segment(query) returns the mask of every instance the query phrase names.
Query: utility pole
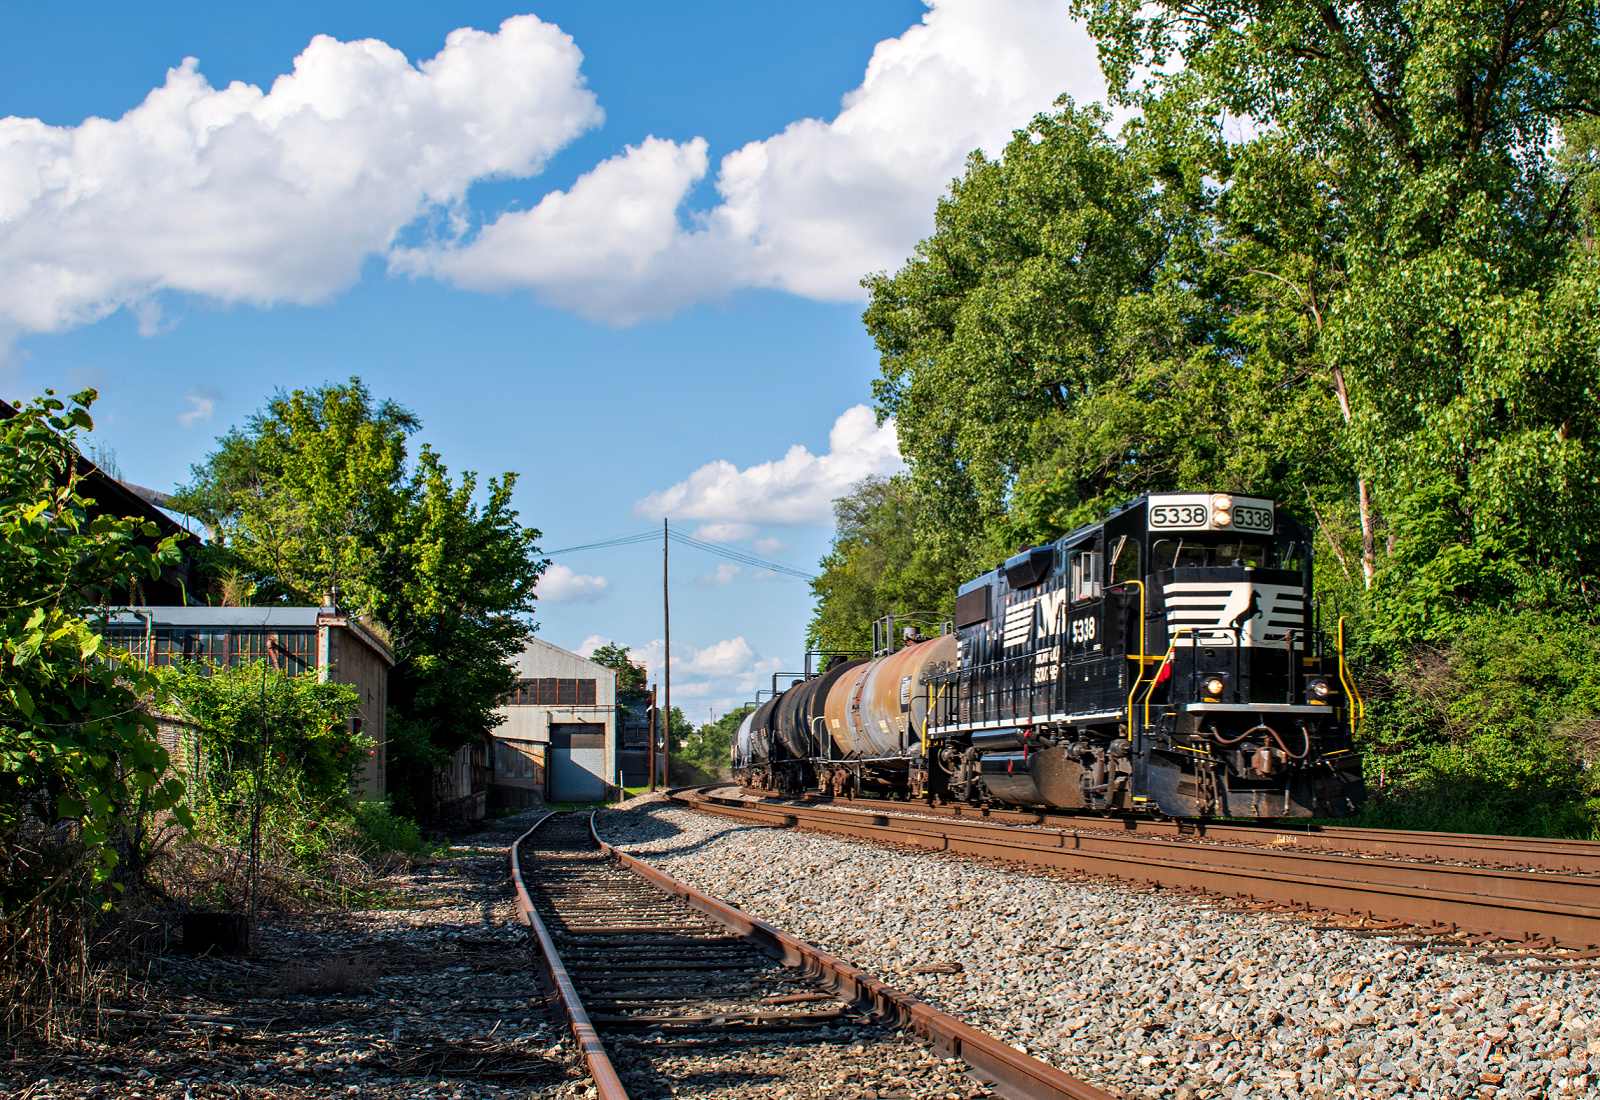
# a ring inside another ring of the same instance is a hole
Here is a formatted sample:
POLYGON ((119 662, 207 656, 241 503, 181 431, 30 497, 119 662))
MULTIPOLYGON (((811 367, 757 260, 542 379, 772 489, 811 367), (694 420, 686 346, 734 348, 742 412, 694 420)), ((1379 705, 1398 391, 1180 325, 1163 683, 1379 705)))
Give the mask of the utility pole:
POLYGON ((651 685, 650 691, 649 716, 649 732, 647 744, 647 751, 649 790, 653 793, 657 788, 657 754, 656 749, 657 739, 657 690, 656 685, 651 685))
POLYGON ((670 667, 670 612, 668 591, 669 563, 668 520, 663 519, 663 602, 665 654, 664 659, 664 709, 662 721, 663 761, 662 772, 663 786, 670 787, 671 680, 670 667))

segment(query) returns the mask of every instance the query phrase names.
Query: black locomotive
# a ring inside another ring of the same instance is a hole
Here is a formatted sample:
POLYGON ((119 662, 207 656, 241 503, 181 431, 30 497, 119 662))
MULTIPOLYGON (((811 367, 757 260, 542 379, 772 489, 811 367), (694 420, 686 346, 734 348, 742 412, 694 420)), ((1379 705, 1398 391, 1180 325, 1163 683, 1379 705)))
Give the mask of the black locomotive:
POLYGON ((1190 817, 1348 817, 1362 801, 1361 764, 1351 733, 1362 704, 1343 658, 1342 622, 1331 644, 1311 609, 1312 543, 1308 530, 1268 500, 1212 492, 1145 495, 1055 542, 1026 550, 960 588, 947 632, 801 681, 745 721, 735 747, 735 774, 750 784, 794 790, 814 786, 833 791, 1190 817))

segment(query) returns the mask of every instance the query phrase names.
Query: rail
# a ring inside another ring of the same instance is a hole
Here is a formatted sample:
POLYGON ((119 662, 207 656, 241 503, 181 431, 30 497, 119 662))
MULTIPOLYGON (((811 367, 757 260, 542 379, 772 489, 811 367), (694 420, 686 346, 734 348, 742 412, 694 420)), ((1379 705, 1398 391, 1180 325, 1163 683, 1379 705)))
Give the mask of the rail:
POLYGON ((547 969, 552 987, 568 1020, 570 1028, 583 1056, 596 1090, 598 1100, 629 1100, 628 1095, 581 1000, 576 988, 556 949, 553 939, 534 907, 522 877, 519 856, 520 847, 538 828, 557 815, 553 812, 545 814, 512 843, 510 854, 511 879, 515 890, 517 914, 532 931, 539 944, 542 963, 547 969))
POLYGON ((1169 841, 1080 830, 1037 829, 847 811, 800 805, 764 806, 706 796, 678 794, 677 799, 706 811, 768 826, 809 828, 851 838, 933 849, 1118 878, 1132 882, 1239 897, 1265 897, 1302 906, 1337 911, 1365 912, 1414 923, 1457 926, 1500 937, 1544 936, 1569 944, 1600 945, 1600 879, 1483 867, 1397 861, 1318 851, 1282 851, 1262 847, 1174 844, 1169 841))
MULTIPOLYGON (((943 1056, 960 1058, 992 1083, 992 1087, 1011 1100, 1114 1100, 1111 1094, 1073 1077, 902 992, 829 953, 687 884, 646 862, 607 844, 598 832, 591 813, 590 832, 600 848, 661 890, 717 921, 787 965, 797 967, 850 1002, 869 1009, 928 1040, 943 1056)), ((697 788, 679 788, 667 793, 671 798, 697 788)))

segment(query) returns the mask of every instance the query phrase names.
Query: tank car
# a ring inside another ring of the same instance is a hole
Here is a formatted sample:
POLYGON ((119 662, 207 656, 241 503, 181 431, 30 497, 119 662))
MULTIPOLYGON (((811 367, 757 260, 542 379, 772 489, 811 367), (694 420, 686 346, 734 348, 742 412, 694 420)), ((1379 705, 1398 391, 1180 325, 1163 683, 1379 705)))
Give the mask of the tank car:
POLYGON ((1349 816, 1362 801, 1361 766, 1351 727, 1362 706, 1342 651, 1320 629, 1310 602, 1314 550, 1308 530, 1268 499, 1192 491, 1145 495, 1052 543, 1027 549, 960 587, 948 632, 866 660, 841 663, 796 685, 752 715, 749 749, 735 775, 753 785, 907 797, 1189 817, 1281 818, 1349 816))

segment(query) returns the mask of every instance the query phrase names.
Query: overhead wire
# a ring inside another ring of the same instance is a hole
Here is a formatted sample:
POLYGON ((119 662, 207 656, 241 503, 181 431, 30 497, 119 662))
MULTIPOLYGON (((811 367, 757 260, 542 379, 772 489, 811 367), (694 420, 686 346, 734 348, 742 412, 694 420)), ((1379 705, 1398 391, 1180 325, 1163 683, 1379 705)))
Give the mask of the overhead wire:
MULTIPOLYGON (((803 580, 815 580, 815 575, 760 555, 723 544, 709 541, 673 529, 668 525, 668 536, 671 541, 703 551, 741 565, 803 580)), ((593 550, 621 547, 653 542, 662 536, 659 530, 650 529, 613 538, 544 552, 548 558, 593 550)))

